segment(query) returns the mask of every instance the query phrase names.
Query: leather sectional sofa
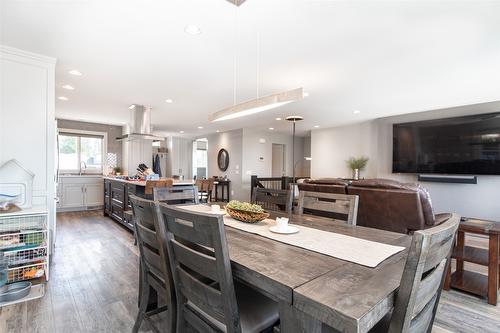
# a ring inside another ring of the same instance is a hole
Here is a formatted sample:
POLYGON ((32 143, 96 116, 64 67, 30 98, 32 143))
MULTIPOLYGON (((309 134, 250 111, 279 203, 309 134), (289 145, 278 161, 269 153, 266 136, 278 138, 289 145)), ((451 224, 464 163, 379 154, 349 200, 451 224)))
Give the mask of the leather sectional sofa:
POLYGON ((358 195, 359 199, 357 225, 404 233, 411 233, 412 231, 425 229, 439 224, 447 220, 452 214, 435 214, 432 205, 431 199, 426 189, 417 184, 411 183, 404 183, 387 179, 365 179, 351 182, 340 178, 330 179, 309 179, 298 185, 300 190, 318 192, 358 195))

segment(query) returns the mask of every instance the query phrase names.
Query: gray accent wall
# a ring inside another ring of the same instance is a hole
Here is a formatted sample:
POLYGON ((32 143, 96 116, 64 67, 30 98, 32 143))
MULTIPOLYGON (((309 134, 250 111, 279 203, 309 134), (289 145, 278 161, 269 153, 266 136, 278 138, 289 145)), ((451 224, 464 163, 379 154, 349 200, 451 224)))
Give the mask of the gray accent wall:
MULTIPOLYGON (((351 156, 359 156, 364 155, 370 158, 367 170, 363 171, 362 176, 394 179, 402 181, 417 182, 417 174, 392 174, 392 124, 399 123, 469 115, 494 112, 500 111, 500 101, 486 103, 448 108, 378 119, 351 125, 312 131, 311 139, 312 163, 312 177, 316 178, 325 177, 350 177, 350 172, 344 162, 351 156)), ((420 183, 429 190, 436 213, 441 212, 455 212, 463 216, 500 220, 500 206, 497 201, 500 196, 500 176, 478 176, 478 184, 453 184, 425 182, 420 183)))

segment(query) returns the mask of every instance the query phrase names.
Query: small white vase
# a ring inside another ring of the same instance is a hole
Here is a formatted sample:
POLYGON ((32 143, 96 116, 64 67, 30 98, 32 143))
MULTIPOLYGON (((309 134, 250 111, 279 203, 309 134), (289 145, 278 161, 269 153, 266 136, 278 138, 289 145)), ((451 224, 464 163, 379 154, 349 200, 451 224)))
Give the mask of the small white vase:
POLYGON ((355 180, 359 180, 360 172, 360 170, 358 169, 353 169, 352 172, 353 170, 352 178, 355 180))

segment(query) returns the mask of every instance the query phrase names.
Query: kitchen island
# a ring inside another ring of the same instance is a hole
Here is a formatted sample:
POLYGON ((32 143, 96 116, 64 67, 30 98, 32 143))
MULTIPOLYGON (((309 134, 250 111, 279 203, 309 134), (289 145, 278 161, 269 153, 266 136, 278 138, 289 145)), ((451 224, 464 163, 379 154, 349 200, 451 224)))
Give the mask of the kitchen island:
MULTIPOLYGON (((112 219, 128 228, 128 229, 133 230, 132 211, 128 198, 131 194, 148 199, 153 199, 151 194, 146 194, 146 181, 129 180, 108 176, 104 177, 104 215, 108 216, 112 219)), ((173 186, 194 186, 194 180, 174 180, 173 186)))

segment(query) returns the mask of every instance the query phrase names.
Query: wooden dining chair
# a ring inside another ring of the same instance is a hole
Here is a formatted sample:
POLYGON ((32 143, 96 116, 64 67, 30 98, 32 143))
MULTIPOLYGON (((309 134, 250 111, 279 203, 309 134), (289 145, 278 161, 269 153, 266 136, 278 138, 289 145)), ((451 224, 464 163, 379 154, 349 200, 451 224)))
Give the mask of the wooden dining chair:
POLYGON ((358 209, 358 196, 354 195, 350 195, 333 193, 329 193, 306 191, 300 191, 298 203, 298 213, 302 214, 306 213, 314 215, 333 218, 337 220, 342 220, 351 225, 356 225, 358 209))
MULTIPOLYGON (((377 323, 370 333, 406 333, 413 332, 418 333, 431 332, 446 274, 446 269, 450 261, 450 257, 455 237, 460 221, 460 215, 452 214, 451 218, 439 225, 431 228, 414 232, 411 244, 401 280, 400 286, 395 298, 394 310, 377 323)), ((333 328, 323 330, 329 333, 336 332, 333 328)))
POLYGON ((159 187, 153 188, 153 200, 170 204, 190 202, 194 204, 198 204, 199 202, 198 190, 197 186, 172 186, 170 187, 159 187))
POLYGON ((188 211, 178 207, 158 203, 157 210, 159 216, 160 226, 166 234, 167 246, 177 298, 177 332, 264 332, 271 332, 279 317, 277 304, 261 294, 239 283, 234 283, 222 216, 188 211))
POLYGON ((204 202, 207 203, 212 200, 212 192, 214 184, 214 180, 215 179, 212 178, 208 179, 197 179, 196 182, 196 186, 198 187, 198 191, 199 197, 200 202, 204 202))
POLYGON ((151 327, 156 332, 160 332, 150 319, 151 316, 163 312, 167 313, 167 327, 168 332, 175 332, 176 322, 176 312, 175 295, 165 240, 158 231, 157 214, 154 202, 130 195, 129 199, 132 205, 135 233, 140 255, 139 303, 139 308, 136 320, 133 328, 133 332, 138 332, 143 321, 147 320, 151 327), (157 303, 156 309, 148 311, 148 304, 157 303), (160 307, 160 299, 161 299, 164 305, 160 307), (158 298, 152 301, 153 296, 158 298))
POLYGON ((271 189, 255 187, 252 192, 252 203, 261 205, 263 208, 271 210, 278 211, 284 210, 288 214, 292 214, 293 202, 292 190, 271 189))

